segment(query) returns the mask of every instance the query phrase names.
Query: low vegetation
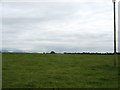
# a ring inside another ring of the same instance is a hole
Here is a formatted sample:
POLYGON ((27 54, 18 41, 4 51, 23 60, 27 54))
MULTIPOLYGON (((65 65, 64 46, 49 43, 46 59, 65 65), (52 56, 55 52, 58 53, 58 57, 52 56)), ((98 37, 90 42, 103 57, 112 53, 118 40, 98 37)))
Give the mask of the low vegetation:
POLYGON ((117 68, 113 67, 113 59, 114 59, 113 55, 89 55, 85 54, 80 55, 76 54, 38 54, 28 53, 30 54, 24 53, 3 53, 3 57, 2 61, 3 65, 2 71, 3 69, 3 88, 114 88, 118 87, 118 75, 117 68))

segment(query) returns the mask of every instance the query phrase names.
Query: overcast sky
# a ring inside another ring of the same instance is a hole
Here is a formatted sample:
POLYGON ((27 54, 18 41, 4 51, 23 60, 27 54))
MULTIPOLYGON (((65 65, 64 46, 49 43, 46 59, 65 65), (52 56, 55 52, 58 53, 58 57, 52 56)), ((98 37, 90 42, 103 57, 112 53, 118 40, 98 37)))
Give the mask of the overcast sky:
POLYGON ((118 7, 118 50, 120 53, 120 2, 119 0, 118 7))
POLYGON ((32 51, 37 52, 49 52, 53 50, 57 52, 113 52, 113 11, 112 2, 109 0, 79 0, 47 0, 43 2, 40 0, 39 2, 36 0, 26 0, 26 2, 22 0, 18 2, 14 0, 12 0, 8 2, 8 0, 4 0, 2 4, 2 25, 3 45, 2 49, 13 50, 20 50, 32 52, 32 51))

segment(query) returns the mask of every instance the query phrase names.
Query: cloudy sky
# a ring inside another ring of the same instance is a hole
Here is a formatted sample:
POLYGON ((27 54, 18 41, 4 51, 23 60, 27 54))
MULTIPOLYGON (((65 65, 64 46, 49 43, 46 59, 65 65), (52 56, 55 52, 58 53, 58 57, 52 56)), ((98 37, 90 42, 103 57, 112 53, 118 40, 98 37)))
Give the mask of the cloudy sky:
POLYGON ((113 52, 113 11, 112 2, 109 0, 45 0, 30 0, 22 1, 24 0, 19 1, 11 0, 8 3, 8 0, 4 0, 2 3, 2 37, 3 35, 2 42, 2 49, 9 50, 19 50, 33 52, 49 52, 53 50, 57 52, 113 52))
POLYGON ((120 0, 119 0, 118 7, 118 50, 120 53, 120 16, 119 18, 120 14, 120 0))

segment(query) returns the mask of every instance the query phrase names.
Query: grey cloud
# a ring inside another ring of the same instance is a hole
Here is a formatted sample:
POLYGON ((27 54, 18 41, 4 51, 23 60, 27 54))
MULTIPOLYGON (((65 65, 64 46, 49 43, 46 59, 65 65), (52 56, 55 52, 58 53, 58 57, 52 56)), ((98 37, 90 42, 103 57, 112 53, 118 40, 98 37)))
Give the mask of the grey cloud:
POLYGON ((23 50, 27 50, 39 52, 48 52, 52 50, 59 52, 70 51, 68 52, 83 51, 94 51, 105 52, 109 51, 111 52, 113 51, 113 47, 112 42, 113 42, 112 27, 112 10, 108 1, 107 4, 94 2, 75 3, 51 2, 32 3, 30 2, 26 3, 22 2, 23 3, 17 3, 13 2, 13 3, 4 2, 3 7, 4 12, 3 13, 3 23, 2 21, 3 27, 3 49, 23 50))
MULTIPOLYGON (((120 53, 120 17, 118 17, 118 50, 120 53)), ((118 7, 118 16, 120 16, 120 2, 119 0, 118 7)))

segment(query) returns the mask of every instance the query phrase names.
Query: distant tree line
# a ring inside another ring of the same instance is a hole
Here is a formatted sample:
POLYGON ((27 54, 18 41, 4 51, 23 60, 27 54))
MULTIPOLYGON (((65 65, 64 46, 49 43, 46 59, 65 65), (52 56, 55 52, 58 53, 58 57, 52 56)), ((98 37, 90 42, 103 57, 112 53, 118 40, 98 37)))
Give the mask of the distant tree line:
MULTIPOLYGON (((114 53, 107 53, 109 52, 104 53, 94 52, 96 53, 90 52, 81 52, 83 53, 75 52, 76 53, 69 52, 65 52, 62 54, 85 54, 96 55, 94 54, 99 55, 114 55, 114 53)), ((49 53, 42 53, 45 54, 60 54, 55 52, 56 51, 52 51, 49 53)), ((120 55, 120 52, 115 53, 118 54, 120 55)))
MULTIPOLYGON (((44 52, 42 53, 41 51, 41 54, 79 54, 83 55, 83 54, 96 55, 114 55, 114 53, 110 53, 108 52, 104 53, 94 52, 70 52, 58 53, 54 52, 56 51, 52 51, 48 53, 44 52)), ((0 53, 30 53, 28 52, 10 52, 0 51, 0 53)), ((115 53, 118 55, 120 55, 120 52, 115 53)), ((38 52, 34 52, 32 53, 36 53, 38 52)))
POLYGON ((96 55, 94 54, 99 55, 113 55, 115 53, 94 53, 88 52, 76 53, 70 53, 64 52, 64 54, 87 54, 94 55, 92 54, 96 55))

